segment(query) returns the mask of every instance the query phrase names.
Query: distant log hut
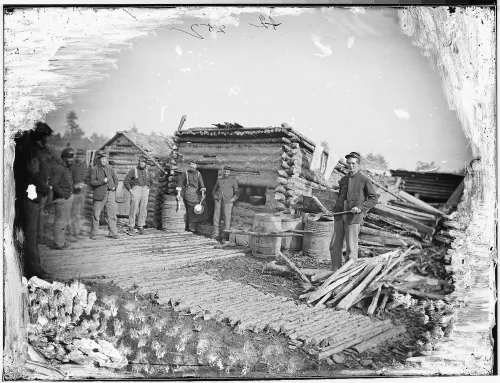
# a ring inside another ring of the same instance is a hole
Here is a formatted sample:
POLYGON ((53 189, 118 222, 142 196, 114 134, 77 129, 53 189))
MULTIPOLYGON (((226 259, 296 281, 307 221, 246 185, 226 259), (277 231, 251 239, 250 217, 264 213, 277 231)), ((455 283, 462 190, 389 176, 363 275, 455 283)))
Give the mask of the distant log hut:
MULTIPOLYGON (((130 194, 123 186, 123 181, 129 170, 137 166, 139 157, 144 154, 148 159, 149 169, 155 176, 154 185, 150 191, 148 205, 148 215, 146 221, 146 227, 161 228, 161 207, 163 195, 166 187, 168 176, 173 143, 171 139, 160 136, 152 136, 130 131, 122 131, 117 133, 98 150, 105 150, 109 155, 109 164, 117 171, 119 182, 116 193, 117 214, 118 218, 128 218, 130 205, 130 194)), ((90 221, 92 212, 92 192, 90 192, 85 201, 84 216, 90 221)), ((97 164, 94 158, 92 165, 97 164)))
MULTIPOLYGON (((251 188, 253 196, 265 196, 265 204, 258 206, 240 200, 235 203, 232 216, 232 227, 252 223, 254 214, 258 212, 277 212, 292 206, 303 196, 311 196, 314 191, 324 191, 337 184, 341 175, 335 171, 327 182, 320 172, 309 170, 315 147, 315 143, 290 127, 268 127, 264 128, 195 128, 176 132, 174 140, 178 146, 179 157, 175 168, 177 176, 186 170, 190 160, 197 160, 198 169, 202 175, 207 188, 207 199, 210 214, 213 210, 212 190, 218 177, 218 172, 223 165, 230 168, 232 175, 236 177, 241 188, 251 188)), ((328 156, 327 148, 322 156, 322 169, 324 170, 328 156)), ((175 187, 171 187, 168 193, 175 193, 175 187)))
POLYGON ((402 189, 408 193, 416 196, 422 200, 429 203, 446 203, 465 178, 463 175, 431 172, 419 172, 400 170, 391 170, 392 177, 401 177, 402 182, 401 183, 402 189))

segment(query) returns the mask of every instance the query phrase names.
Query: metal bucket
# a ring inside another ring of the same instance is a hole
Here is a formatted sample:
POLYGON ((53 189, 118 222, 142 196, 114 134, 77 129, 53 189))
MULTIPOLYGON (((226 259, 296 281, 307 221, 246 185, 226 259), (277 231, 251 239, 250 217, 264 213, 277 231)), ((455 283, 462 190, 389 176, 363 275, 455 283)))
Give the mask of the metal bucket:
POLYGON ((304 229, 305 231, 303 239, 303 246, 302 248, 305 255, 313 257, 318 260, 330 260, 330 253, 329 249, 334 229, 334 221, 315 221, 307 220, 304 229))
MULTIPOLYGON (((251 243, 253 256, 260 257, 273 256, 277 254, 281 247, 281 237, 259 236, 253 236, 251 243)), ((255 214, 252 229, 252 231, 259 232, 278 232, 282 231, 281 221, 281 217, 270 214, 255 214)))
MULTIPOLYGON (((283 231, 296 230, 302 230, 303 226, 302 217, 299 215, 292 215, 283 217, 281 222, 283 231)), ((292 237, 286 237, 282 238, 281 248, 286 250, 295 251, 299 251, 302 249, 302 245, 303 241, 301 236, 294 236, 292 237)))

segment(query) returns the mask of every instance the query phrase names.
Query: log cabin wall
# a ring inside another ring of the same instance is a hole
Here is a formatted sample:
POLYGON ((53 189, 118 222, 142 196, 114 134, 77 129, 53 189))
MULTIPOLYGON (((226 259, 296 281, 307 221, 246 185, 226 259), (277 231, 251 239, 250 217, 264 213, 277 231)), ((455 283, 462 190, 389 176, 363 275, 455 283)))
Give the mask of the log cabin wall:
MULTIPOLYGON (((140 150, 137 145, 123 134, 118 133, 104 146, 109 155, 109 165, 113 167, 117 173, 119 182, 123 182, 128 172, 136 166, 141 155, 146 155, 150 161, 149 170, 155 175, 153 186, 150 190, 147 209, 148 213, 145 226, 161 229, 161 212, 163 197, 166 191, 168 176, 155 164, 151 162, 153 158, 165 170, 170 164, 170 158, 155 158, 147 153, 147 146, 142 142, 143 150, 140 150)), ((121 217, 117 217, 119 221, 124 223, 128 221, 123 212, 129 210, 130 197, 128 192, 124 190, 123 194, 117 195, 117 200, 122 202, 117 204, 117 214, 122 211, 121 217)), ((85 225, 90 226, 93 206, 92 190, 86 196, 84 208, 85 225)), ((162 137, 148 139, 162 140, 162 137)), ((135 133, 134 138, 139 137, 139 134, 135 133)), ((144 135, 140 135, 143 139, 148 136, 144 135)))
MULTIPOLYGON (((314 143, 291 128, 280 127, 274 128, 218 129, 208 128, 196 128, 176 133, 174 140, 178 146, 179 155, 176 170, 178 175, 185 171, 188 167, 190 160, 197 160, 199 169, 219 169, 224 165, 229 166, 241 186, 265 188, 266 202, 265 206, 255 206, 248 203, 236 202, 233 207, 232 220, 232 226, 236 227, 252 224, 255 213, 276 213, 285 209, 298 201, 299 197, 304 195, 311 196, 314 190, 326 190, 326 186, 331 184, 320 178, 313 172, 309 168, 310 163, 314 149, 314 143)), ((169 193, 175 193, 175 188, 169 188, 169 193)))

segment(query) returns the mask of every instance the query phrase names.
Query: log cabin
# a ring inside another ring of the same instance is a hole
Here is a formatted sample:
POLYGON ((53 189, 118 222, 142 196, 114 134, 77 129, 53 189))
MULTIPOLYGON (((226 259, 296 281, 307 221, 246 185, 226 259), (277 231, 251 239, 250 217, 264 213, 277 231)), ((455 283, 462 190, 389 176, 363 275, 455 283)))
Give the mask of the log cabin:
MULTIPOLYGON (((179 153, 175 171, 178 176, 187 169, 190 160, 196 160, 207 189, 207 198, 209 213, 213 213, 213 200, 212 191, 218 177, 218 173, 222 166, 227 166, 231 171, 232 176, 236 177, 241 190, 250 188, 253 197, 261 197, 259 203, 236 201, 233 208, 231 227, 252 225, 254 213, 276 213, 294 205, 303 196, 311 196, 315 194, 329 195, 331 187, 337 184, 342 175, 335 170, 326 180, 322 173, 325 171, 329 153, 327 148, 322 151, 319 170, 311 171, 310 166, 316 146, 314 142, 292 128, 286 126, 255 128, 219 128, 203 127, 177 131, 174 138, 179 153)), ((175 184, 168 189, 169 194, 175 193, 175 184)))
MULTIPOLYGON (((167 182, 173 143, 171 139, 161 136, 153 136, 131 131, 118 131, 111 139, 102 146, 99 150, 105 150, 109 155, 109 163, 116 171, 118 176, 119 182, 116 193, 117 217, 123 219, 127 219, 129 215, 130 203, 130 194, 123 186, 123 181, 129 170, 135 167, 140 156, 143 155, 147 157, 149 169, 155 176, 154 186, 150 191, 148 203, 148 215, 146 221, 146 226, 161 229, 161 206, 164 193, 167 182)), ((90 191, 86 197, 84 209, 84 215, 86 219, 86 224, 90 225, 92 210, 92 192, 90 191)), ((92 164, 96 163, 94 158, 92 164)))

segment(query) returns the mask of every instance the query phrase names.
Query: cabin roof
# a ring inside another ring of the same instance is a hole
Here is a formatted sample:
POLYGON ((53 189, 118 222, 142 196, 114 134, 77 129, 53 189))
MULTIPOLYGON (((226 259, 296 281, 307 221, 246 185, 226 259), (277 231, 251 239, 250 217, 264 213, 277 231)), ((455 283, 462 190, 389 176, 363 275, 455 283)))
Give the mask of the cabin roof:
POLYGON ((108 146, 120 136, 124 136, 146 156, 151 159, 156 161, 163 160, 169 157, 172 151, 173 141, 169 138, 161 136, 155 136, 143 134, 138 132, 126 131, 117 131, 115 135, 103 145, 100 149, 103 149, 108 146))
POLYGON ((269 127, 229 128, 203 127, 197 127, 179 131, 174 134, 178 137, 181 137, 185 139, 191 137, 220 137, 222 141, 225 138, 278 138, 283 137, 285 138, 295 136, 299 139, 299 143, 305 143, 315 147, 316 144, 310 139, 291 127, 284 127, 280 126, 276 127, 270 126, 269 127))

